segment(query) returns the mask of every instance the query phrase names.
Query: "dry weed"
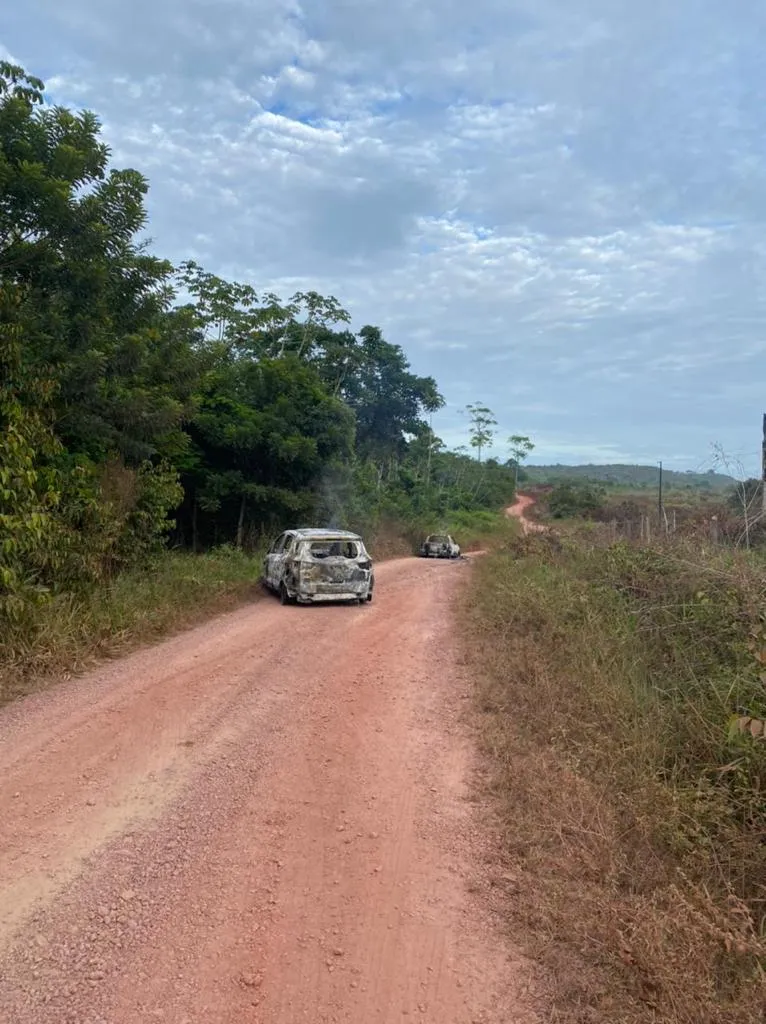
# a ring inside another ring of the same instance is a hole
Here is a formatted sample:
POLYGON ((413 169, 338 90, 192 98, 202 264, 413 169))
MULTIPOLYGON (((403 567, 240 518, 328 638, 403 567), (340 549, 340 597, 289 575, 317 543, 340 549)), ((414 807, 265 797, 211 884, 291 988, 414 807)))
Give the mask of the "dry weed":
POLYGON ((477 670, 480 737, 492 769, 489 782, 502 823, 502 877, 506 878, 509 925, 547 971, 554 996, 553 1020, 568 1024, 762 1024, 766 1013, 764 919, 766 908, 765 808, 760 784, 763 762, 751 736, 730 738, 720 687, 742 698, 752 680, 737 680, 749 665, 736 640, 745 622, 711 624, 710 598, 720 616, 738 609, 729 577, 721 594, 699 591, 700 565, 681 582, 675 567, 619 553, 554 547, 537 537, 520 539, 508 553, 491 556, 475 568, 475 586, 465 608, 465 641, 470 663, 477 670), (732 744, 748 764, 722 772, 732 761, 732 744), (639 603, 620 588, 643 587, 639 603), (687 584, 698 597, 691 608, 687 584))

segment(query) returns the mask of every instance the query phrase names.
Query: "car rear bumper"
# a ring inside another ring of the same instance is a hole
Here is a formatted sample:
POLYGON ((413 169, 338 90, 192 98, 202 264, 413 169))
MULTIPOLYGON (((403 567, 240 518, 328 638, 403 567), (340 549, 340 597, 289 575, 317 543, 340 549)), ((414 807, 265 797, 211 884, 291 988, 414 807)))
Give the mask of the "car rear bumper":
POLYGON ((311 603, 335 601, 346 601, 366 599, 373 585, 369 579, 361 581, 345 581, 341 583, 319 582, 299 585, 295 595, 299 603, 311 603))

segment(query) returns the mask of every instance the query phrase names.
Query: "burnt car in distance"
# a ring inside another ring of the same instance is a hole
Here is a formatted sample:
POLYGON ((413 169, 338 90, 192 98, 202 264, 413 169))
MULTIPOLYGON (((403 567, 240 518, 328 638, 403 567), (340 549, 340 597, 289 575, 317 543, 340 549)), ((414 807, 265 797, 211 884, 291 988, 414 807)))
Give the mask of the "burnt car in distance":
POLYGON ((460 557, 460 548, 450 535, 444 534, 431 534, 426 539, 421 546, 419 554, 423 557, 430 557, 454 559, 460 557))
POLYGON ((301 528, 285 531, 274 543, 265 558, 263 581, 266 587, 279 595, 282 604, 342 601, 363 604, 373 600, 374 576, 372 561, 361 537, 357 534, 342 530, 301 528))

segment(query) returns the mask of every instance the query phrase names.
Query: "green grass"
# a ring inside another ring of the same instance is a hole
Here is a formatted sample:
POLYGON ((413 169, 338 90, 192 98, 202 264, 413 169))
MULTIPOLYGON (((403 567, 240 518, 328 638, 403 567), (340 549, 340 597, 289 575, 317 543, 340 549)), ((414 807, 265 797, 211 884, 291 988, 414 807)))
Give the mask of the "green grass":
POLYGON ((439 528, 451 534, 464 550, 472 550, 488 544, 493 545, 498 542, 515 537, 518 531, 518 524, 500 512, 479 510, 475 511, 459 511, 448 514, 439 528))
POLYGON ((494 770, 491 784, 503 824, 506 873, 514 879, 507 904, 515 935, 528 935, 531 954, 548 967, 557 1022, 688 1024, 754 1024, 763 1020, 766 992, 766 742, 739 733, 731 722, 738 713, 766 719, 766 695, 760 659, 766 655, 762 616, 766 600, 765 566, 755 559, 722 551, 704 557, 695 546, 636 549, 624 545, 594 546, 567 534, 557 539, 524 538, 479 563, 465 611, 465 651, 478 676, 481 737, 494 770))
POLYGON ((202 555, 168 552, 158 558, 150 570, 125 572, 110 584, 81 594, 63 594, 32 610, 26 617, 5 629, 0 646, 0 705, 63 674, 80 671, 102 658, 121 654, 140 644, 157 639, 260 595, 261 555, 252 556, 228 547, 202 555))

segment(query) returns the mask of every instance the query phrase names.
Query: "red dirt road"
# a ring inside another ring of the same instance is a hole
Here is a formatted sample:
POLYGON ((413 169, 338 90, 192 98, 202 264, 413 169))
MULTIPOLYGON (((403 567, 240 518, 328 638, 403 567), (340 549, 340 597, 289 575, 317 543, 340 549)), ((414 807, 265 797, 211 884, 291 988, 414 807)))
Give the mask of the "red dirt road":
POLYGON ((4 1024, 283 1024, 426 1022, 430 1024, 527 1024, 536 1020, 526 994, 531 972, 503 939, 483 894, 489 845, 471 783, 474 755, 462 712, 468 693, 450 635, 452 597, 471 571, 468 564, 407 559, 379 566, 375 601, 369 607, 286 607, 268 599, 0 711, 0 1021, 4 1024))
POLYGON ((527 517, 526 512, 535 505, 535 500, 530 496, 517 493, 516 502, 505 510, 507 516, 519 519, 524 534, 532 532, 544 532, 544 526, 527 517))

